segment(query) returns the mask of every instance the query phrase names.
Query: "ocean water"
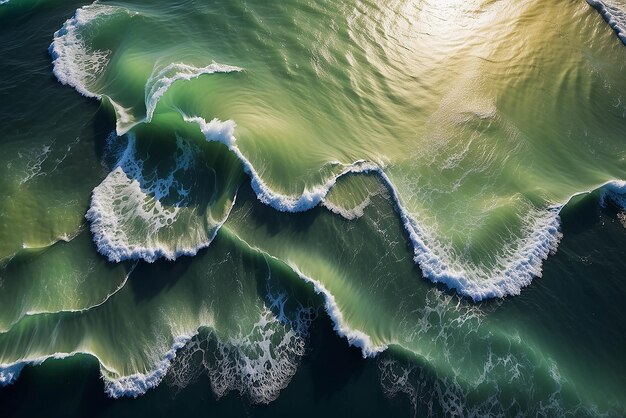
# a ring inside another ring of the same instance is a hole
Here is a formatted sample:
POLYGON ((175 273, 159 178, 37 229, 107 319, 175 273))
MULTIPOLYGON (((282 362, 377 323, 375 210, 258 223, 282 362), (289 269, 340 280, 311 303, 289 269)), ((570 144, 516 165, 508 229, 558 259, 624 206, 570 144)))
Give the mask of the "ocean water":
POLYGON ((278 416, 360 415, 369 416, 622 416, 626 414, 626 323, 624 319, 626 245, 626 4, 622 1, 560 1, 410 0, 327 2, 249 0, 106 2, 11 0, 0 3, 0 191, 0 409, 9 416, 31 416, 58 410, 60 416, 120 416, 190 414, 278 416))

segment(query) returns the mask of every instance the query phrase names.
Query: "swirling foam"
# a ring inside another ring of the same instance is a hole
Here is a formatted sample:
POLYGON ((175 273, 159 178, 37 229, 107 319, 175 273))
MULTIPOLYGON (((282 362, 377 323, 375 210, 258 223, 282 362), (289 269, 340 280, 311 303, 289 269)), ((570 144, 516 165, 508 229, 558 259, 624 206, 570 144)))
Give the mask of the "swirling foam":
MULTIPOLYGON (((101 184, 93 190, 90 208, 86 214, 98 251, 114 262, 131 259, 142 259, 151 263, 162 257, 173 260, 182 255, 193 255, 210 244, 227 218, 235 202, 234 198, 220 218, 216 219, 209 215, 206 223, 196 228, 186 228, 188 241, 169 245, 160 238, 162 232, 170 230, 176 223, 187 201, 189 190, 175 178, 177 172, 190 170, 193 163, 195 150, 191 144, 181 138, 177 138, 177 153, 175 157, 175 166, 166 178, 159 178, 155 171, 145 178, 143 161, 136 155, 136 140, 133 134, 127 134, 128 144, 121 153, 114 169, 101 184), (175 205, 166 206, 161 201, 174 193, 180 199, 175 205)), ((112 141, 118 139, 113 136, 112 141)))
MULTIPOLYGON (((235 389, 255 403, 268 403, 277 398, 281 390, 285 388, 295 373, 300 359, 304 354, 306 338, 311 319, 306 308, 300 309, 292 321, 278 318, 266 308, 248 335, 239 334, 224 341, 217 340, 216 350, 212 355, 212 364, 205 363, 211 380, 212 387, 218 398, 235 389), (272 340, 282 329, 282 337, 274 347, 272 340)), ((75 351, 68 353, 58 353, 8 364, 0 365, 0 387, 10 385, 16 381, 24 367, 39 365, 49 359, 61 359, 80 354, 91 355, 99 361, 106 394, 113 398, 141 396, 151 389, 159 385, 172 367, 176 368, 190 359, 198 345, 193 339, 198 335, 199 328, 193 334, 177 336, 170 347, 153 368, 147 372, 112 378, 110 374, 118 374, 113 370, 109 370, 97 355, 89 351, 75 351)))
POLYGON ((84 42, 81 32, 85 27, 97 19, 101 19, 124 10, 113 6, 96 3, 77 9, 75 15, 64 23, 63 27, 56 32, 48 51, 52 57, 54 75, 62 84, 71 86, 84 96, 100 99, 101 95, 93 91, 92 85, 96 78, 106 68, 110 51, 96 50, 90 50, 84 42))

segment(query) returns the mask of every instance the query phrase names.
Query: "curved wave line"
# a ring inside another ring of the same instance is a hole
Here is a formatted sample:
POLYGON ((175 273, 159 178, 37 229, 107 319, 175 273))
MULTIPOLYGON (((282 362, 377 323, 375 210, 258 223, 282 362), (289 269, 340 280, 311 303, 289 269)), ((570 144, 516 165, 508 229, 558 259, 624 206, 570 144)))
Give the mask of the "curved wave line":
MULTIPOLYGON (((101 374, 105 384, 105 391, 111 398, 117 398, 125 396, 130 397, 137 397, 143 394, 148 390, 157 386, 165 376, 172 362, 176 356, 176 352, 181 348, 192 338, 197 334, 197 332, 191 335, 182 335, 175 338, 170 349, 157 364, 154 369, 145 373, 138 373, 117 378, 111 378, 102 373, 101 374)), ((109 372, 120 375, 118 371, 105 365, 98 355, 90 351, 77 350, 69 353, 57 353, 8 364, 0 364, 0 388, 12 384, 18 379, 21 372, 26 365, 40 365, 48 359, 64 359, 79 354, 83 354, 93 356, 99 363, 101 368, 109 372)))
POLYGON ((349 345, 360 349, 364 358, 370 357, 374 357, 388 348, 388 344, 383 344, 377 345, 372 342, 371 337, 364 332, 350 327, 346 322, 337 302, 333 294, 320 282, 302 273, 296 265, 285 261, 259 248, 252 245, 226 227, 223 230, 230 236, 235 238, 251 250, 260 254, 288 267, 305 282, 312 285, 315 293, 322 295, 324 300, 324 308, 333 323, 333 328, 340 337, 347 339, 349 345))
MULTIPOLYGON (((259 200, 277 210, 285 212, 303 212, 323 203, 324 198, 340 177, 350 174, 372 173, 378 176, 390 193, 414 249, 414 260, 418 265, 426 278, 435 283, 441 283, 476 302, 486 299, 519 294, 522 288, 530 284, 534 277, 540 277, 543 262, 551 253, 555 252, 561 237, 559 230, 559 213, 571 197, 565 203, 550 206, 532 225, 530 236, 523 240, 516 252, 505 261, 505 268, 492 279, 479 282, 471 280, 466 271, 456 271, 437 255, 426 243, 429 234, 418 222, 403 205, 399 193, 391 180, 379 165, 364 160, 360 160, 348 165, 338 174, 332 177, 324 184, 311 189, 305 189, 300 196, 286 196, 273 191, 263 180, 252 164, 235 144, 234 130, 236 126, 233 120, 223 121, 215 118, 209 122, 198 116, 189 116, 182 114, 185 121, 197 124, 207 141, 221 143, 228 147, 241 161, 247 174, 251 177, 251 185, 259 200)), ((599 186, 615 197, 626 194, 626 181, 614 180, 599 186)))

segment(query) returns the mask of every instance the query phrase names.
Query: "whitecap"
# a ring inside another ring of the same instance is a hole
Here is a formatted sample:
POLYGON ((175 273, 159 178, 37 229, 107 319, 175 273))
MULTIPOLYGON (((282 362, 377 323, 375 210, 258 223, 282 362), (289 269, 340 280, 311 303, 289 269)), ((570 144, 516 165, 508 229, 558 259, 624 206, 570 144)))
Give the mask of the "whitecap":
POLYGON ((98 251, 114 262, 131 259, 142 259, 149 262, 153 262, 162 257, 171 260, 183 255, 193 255, 210 244, 227 218, 235 202, 235 196, 217 220, 208 213, 206 221, 196 227, 187 226, 184 242, 167 240, 161 236, 174 227, 182 213, 189 210, 185 209, 190 191, 176 179, 175 174, 191 170, 197 150, 190 142, 181 138, 177 138, 177 151, 174 167, 166 177, 160 177, 155 172, 146 176, 144 172, 144 162, 136 154, 136 138, 131 132, 127 136, 128 145, 119 152, 119 158, 113 170, 102 183, 93 190, 90 207, 86 214, 98 251), (179 199, 174 205, 165 205, 162 201, 173 194, 179 199))
POLYGON ((66 21, 60 30, 55 32, 53 40, 49 48, 49 52, 52 58, 54 76, 63 84, 71 86, 84 96, 100 99, 101 95, 93 90, 93 84, 99 74, 103 72, 109 60, 110 51, 104 50, 92 50, 86 44, 81 33, 85 27, 94 21, 118 13, 121 9, 117 7, 95 3, 77 9, 74 16, 66 21))

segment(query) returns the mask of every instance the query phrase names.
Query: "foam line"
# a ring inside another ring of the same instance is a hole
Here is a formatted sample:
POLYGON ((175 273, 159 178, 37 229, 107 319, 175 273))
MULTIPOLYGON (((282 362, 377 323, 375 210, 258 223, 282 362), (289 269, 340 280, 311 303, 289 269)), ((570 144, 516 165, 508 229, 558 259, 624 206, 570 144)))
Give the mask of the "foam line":
POLYGON ((373 343, 370 336, 359 330, 349 327, 344 320, 343 315, 332 293, 320 282, 305 275, 292 262, 287 265, 304 281, 312 285, 316 293, 322 295, 324 299, 324 304, 325 310, 333 322, 333 328, 340 337, 346 338, 349 344, 360 349, 364 358, 376 356, 387 349, 389 345, 383 344, 377 345, 373 343))
POLYGON ((340 177, 350 173, 366 173, 382 171, 376 164, 363 160, 358 161, 345 167, 340 174, 330 178, 327 182, 310 189, 304 190, 300 196, 287 196, 274 192, 262 179, 252 164, 243 154, 235 143, 234 131, 236 124, 233 120, 222 121, 218 119, 214 119, 209 122, 200 117, 183 115, 185 122, 196 123, 208 142, 219 142, 227 146, 229 150, 235 154, 242 163, 245 172, 250 176, 252 187, 260 201, 281 212, 303 212, 309 210, 322 202, 324 198, 340 177))
POLYGON ((25 317, 46 314, 52 314, 64 312, 65 313, 79 313, 87 311, 100 306, 107 302, 111 297, 117 293, 124 287, 137 264, 135 262, 129 270, 124 279, 112 292, 108 294, 100 301, 93 305, 80 309, 67 309, 56 311, 34 310, 29 310, 15 318, 6 328, 0 328, 0 334, 8 332, 11 328, 25 317))
POLYGON ((241 72, 243 68, 214 62, 204 67, 197 67, 183 63, 171 63, 161 69, 155 69, 147 81, 145 87, 145 100, 146 114, 144 118, 137 120, 130 109, 126 108, 112 99, 95 91, 92 86, 99 74, 103 72, 108 64, 111 51, 105 50, 89 50, 82 37, 81 32, 84 28, 96 20, 119 13, 125 13, 130 16, 134 16, 138 12, 132 12, 124 8, 96 3, 78 8, 73 17, 67 20, 61 28, 55 32, 53 39, 48 51, 52 58, 53 72, 56 77, 62 84, 71 86, 84 96, 100 100, 107 99, 112 106, 116 114, 116 131, 120 137, 138 124, 151 121, 158 102, 171 86, 175 82, 179 80, 191 80, 205 74, 241 72))
MULTIPOLYGON (((139 373, 114 379, 110 378, 103 374, 102 375, 105 385, 105 391, 111 398, 128 397, 137 397, 145 393, 146 391, 155 387, 160 383, 170 367, 172 362, 176 356, 176 352, 181 348, 192 338, 198 333, 191 335, 184 335, 176 337, 170 349, 158 363, 154 369, 146 373, 139 373)), ((49 359, 63 359, 79 354, 91 355, 97 359, 102 369, 118 374, 119 373, 106 367, 98 356, 91 352, 78 350, 68 353, 59 353, 21 361, 10 364, 0 364, 0 387, 4 387, 15 382, 25 366, 30 365, 34 366, 39 365, 49 359)))
POLYGON ((158 386, 167 373, 175 357, 178 350, 185 346, 186 343, 197 334, 197 330, 193 335, 184 335, 176 337, 170 349, 154 369, 146 373, 139 373, 114 379, 104 377, 105 387, 105 391, 111 398, 130 397, 137 397, 146 393, 148 390, 158 386))
POLYGON ((374 357, 388 348, 388 344, 376 345, 371 341, 371 337, 362 331, 354 329, 348 326, 344 319, 343 314, 334 296, 322 283, 302 273, 297 266, 292 263, 287 263, 283 260, 274 256, 263 250, 250 244, 232 231, 228 229, 227 234, 235 238, 251 250, 288 267, 303 280, 313 286, 315 292, 322 295, 324 300, 324 308, 333 323, 333 328, 340 337, 346 338, 349 344, 360 349, 364 358, 370 357, 374 357))
MULTIPOLYGON (((175 181, 174 175, 177 171, 189 169, 192 159, 192 151, 181 138, 177 138, 177 145, 180 153, 176 158, 176 166, 167 178, 161 180, 145 179, 143 173, 143 161, 137 157, 135 149, 136 138, 129 132, 127 146, 120 152, 114 169, 101 184, 93 190, 90 207, 85 216, 90 223, 90 228, 98 251, 113 262, 142 259, 148 262, 153 262, 160 258, 172 260, 184 255, 193 257, 200 249, 208 247, 227 218, 236 201, 236 193, 221 219, 211 219, 213 230, 209 237, 198 233, 195 238, 196 245, 178 246, 173 250, 157 238, 158 232, 176 221, 180 208, 176 206, 171 208, 161 205, 161 199, 169 194, 170 188, 176 188, 183 201, 187 192, 183 187, 175 181), (145 233, 150 239, 146 242, 129 237, 126 232, 126 222, 132 222, 134 218, 141 218, 147 229, 145 233), (154 205, 148 210, 144 209, 145 197, 151 194, 154 205), (120 199, 122 193, 126 199, 120 199)), ((115 141, 112 135, 109 141, 115 141)))
POLYGON ((151 121, 155 110, 158 103, 162 97, 176 81, 181 80, 188 81, 200 77, 201 75, 219 73, 241 72, 243 69, 237 66, 225 65, 214 62, 209 65, 204 67, 196 67, 182 63, 173 63, 168 65, 162 69, 151 75, 146 84, 145 89, 146 121, 151 121))
POLYGON ((135 126, 141 123, 149 123, 152 119, 157 106, 160 100, 175 82, 181 80, 188 81, 204 75, 219 73, 241 72, 243 69, 239 67, 214 62, 204 67, 197 67, 183 63, 172 63, 159 70, 155 69, 147 81, 145 87, 145 99, 146 115, 142 120, 135 121, 129 109, 123 107, 109 98, 109 100, 113 106, 117 116, 116 127, 116 132, 118 136, 122 136, 135 126))
MULTIPOLYGON (((390 193, 414 249, 414 260, 419 266, 425 278, 437 283, 442 283, 462 295, 477 301, 520 294, 522 288, 529 285, 534 277, 541 277, 542 263, 551 253, 555 252, 561 237, 559 213, 571 198, 562 204, 552 206, 537 214, 528 221, 527 229, 529 233, 512 254, 501 260, 501 269, 490 274, 490 277, 472 280, 469 272, 454 269, 439 256, 427 242, 434 241, 426 230, 403 205, 398 192, 391 180, 381 167, 371 162, 360 160, 347 166, 337 175, 329 179, 322 185, 306 190, 299 196, 287 196, 274 192, 262 179, 251 163, 237 146, 234 132, 236 125, 233 120, 221 121, 215 118, 209 122, 200 117, 183 115, 185 121, 198 124, 207 141, 220 142, 229 148, 241 161, 247 174, 251 177, 251 185, 259 200, 279 211, 290 212, 300 212, 308 210, 323 202, 324 198, 340 177, 348 174, 369 173, 376 174, 381 180, 390 193)), ((600 187, 607 191, 613 200, 623 201, 626 188, 624 181, 619 180, 606 183, 600 187)))
MULTIPOLYGON (((271 339, 275 334, 273 330, 265 330, 264 327, 272 322, 270 311, 266 309, 257 323, 251 335, 261 330, 263 341, 251 341, 242 336, 233 337, 225 342, 218 341, 218 349, 222 350, 221 354, 244 347, 249 343, 256 344, 264 353, 259 357, 246 357, 239 367, 243 377, 241 386, 231 387, 232 382, 228 379, 213 387, 219 397, 233 389, 247 392, 253 401, 259 403, 267 403, 275 399, 291 378, 295 372, 297 365, 288 358, 273 358, 270 348, 271 339), (272 373, 267 368, 267 361, 278 360, 271 365, 277 368, 272 373), (269 383, 270 387, 263 387, 262 383, 269 383)), ((119 371, 106 366, 97 355, 87 350, 78 350, 67 353, 60 353, 24 360, 9 364, 0 364, 0 387, 14 383, 25 365, 39 365, 50 358, 61 359, 80 354, 90 355, 96 358, 100 364, 102 377, 105 385, 105 393, 112 398, 141 396, 151 389, 159 385, 170 369, 179 351, 207 325, 201 325, 190 334, 184 334, 175 338, 170 348, 155 365, 155 367, 147 372, 113 378, 109 375, 120 375, 119 371)), ((296 318, 295 328, 283 336, 278 352, 285 353, 286 344, 290 344, 291 338, 301 338, 300 333, 308 328, 308 321, 296 318)), ((303 347, 298 342, 291 352, 300 358, 304 354, 303 347)), ((273 317, 276 323, 282 323, 280 319, 273 317)))
POLYGON ((94 98, 101 99, 101 95, 91 90, 89 85, 95 81, 96 76, 102 72, 108 63, 108 56, 110 52, 98 50, 90 51, 80 35, 83 28, 95 20, 111 15, 125 9, 94 3, 77 9, 73 17, 67 20, 61 28, 55 32, 52 42, 48 50, 52 58, 54 76, 63 84, 71 86, 84 96, 94 98))

